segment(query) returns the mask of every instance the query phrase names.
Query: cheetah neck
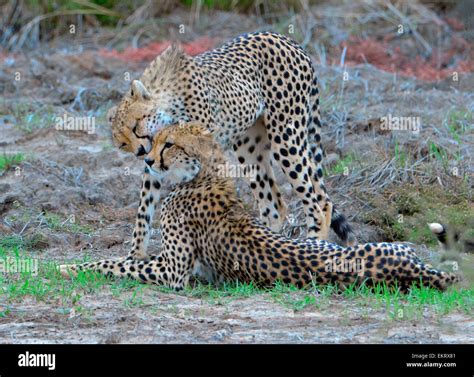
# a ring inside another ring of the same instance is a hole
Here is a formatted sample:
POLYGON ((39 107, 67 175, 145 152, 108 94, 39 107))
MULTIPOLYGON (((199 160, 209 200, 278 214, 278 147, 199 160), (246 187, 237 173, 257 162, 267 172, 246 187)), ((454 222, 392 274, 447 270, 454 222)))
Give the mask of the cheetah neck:
POLYGON ((201 164, 201 168, 198 174, 192 181, 178 185, 175 189, 170 190, 175 196, 188 195, 191 191, 193 194, 204 195, 218 188, 220 194, 225 203, 223 207, 239 212, 244 208, 237 194, 235 183, 233 178, 226 174, 225 168, 228 161, 216 141, 212 141, 212 148, 196 146, 196 150, 191 146, 186 147, 186 152, 191 156, 198 159, 201 164))

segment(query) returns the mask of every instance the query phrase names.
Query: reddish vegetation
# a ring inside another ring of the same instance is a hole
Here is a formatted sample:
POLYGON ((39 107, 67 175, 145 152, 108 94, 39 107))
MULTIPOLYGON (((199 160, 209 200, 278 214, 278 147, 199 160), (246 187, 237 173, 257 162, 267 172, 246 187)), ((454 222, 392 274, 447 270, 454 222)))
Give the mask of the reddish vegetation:
MULTIPOLYGON (((369 38, 350 37, 340 45, 340 49, 336 51, 332 60, 334 64, 338 64, 343 47, 347 48, 345 59, 346 64, 351 65, 369 63, 382 70, 395 73, 402 76, 413 76, 425 81, 435 81, 444 79, 452 76, 454 72, 474 72, 474 50, 466 40, 454 33, 448 43, 440 47, 432 44, 432 52, 430 56, 421 55, 419 50, 415 50, 409 40, 399 39, 395 36, 391 35, 381 39, 369 38)), ((123 61, 131 62, 148 62, 152 60, 170 45, 171 41, 158 41, 139 48, 128 47, 122 51, 101 49, 98 54, 107 58, 116 58, 123 61)), ((202 37, 190 42, 180 44, 188 55, 196 55, 215 47, 217 40, 206 37, 202 37)), ((463 25, 458 21, 450 19, 446 21, 455 31, 463 25)), ((3 53, 0 49, 0 61, 11 55, 3 53)))
POLYGON ((468 42, 463 38, 453 35, 448 47, 444 48, 440 48, 433 46, 431 55, 427 57, 408 49, 403 49, 399 46, 393 46, 393 39, 377 40, 373 38, 368 38, 364 39, 355 37, 351 37, 342 44, 341 48, 347 47, 345 61, 349 64, 369 63, 380 69, 390 72, 395 72, 400 75, 405 76, 414 76, 420 79, 428 81, 435 81, 444 79, 453 75, 453 72, 474 72, 474 52, 468 42))
MULTIPOLYGON (((341 45, 341 49, 347 47, 345 62, 351 64, 369 63, 384 71, 393 72, 403 76, 414 76, 425 81, 435 81, 444 79, 452 76, 454 72, 474 72, 474 52, 468 42, 459 36, 452 35, 449 46, 439 48, 433 45, 432 54, 427 57, 422 55, 417 51, 413 51, 413 47, 401 47, 396 37, 392 36, 383 39, 351 37, 341 45)), ((160 41, 138 48, 128 47, 122 51, 101 49, 98 53, 105 57, 113 57, 123 61, 146 62, 152 60, 172 43, 169 41, 160 41)), ((188 55, 196 55, 212 48, 216 45, 216 40, 207 37, 203 37, 181 45, 188 55)), ((334 62, 340 58, 335 56, 334 62)))
POLYGON ((464 24, 460 21, 454 18, 450 17, 447 17, 443 20, 455 31, 460 31, 465 30, 465 28, 464 24))
POLYGON ((0 61, 2 61, 6 59, 10 56, 12 55, 0 48, 0 61))
MULTIPOLYGON (((148 61, 152 60, 169 46, 172 44, 168 41, 162 41, 160 42, 153 42, 143 47, 137 48, 128 47, 122 51, 112 50, 107 50, 103 49, 99 51, 99 54, 105 57, 113 57, 125 61, 133 61, 135 62, 148 61)), ((202 37, 190 42, 181 44, 185 52, 190 55, 196 55, 213 48, 215 44, 215 40, 207 37, 202 37)))

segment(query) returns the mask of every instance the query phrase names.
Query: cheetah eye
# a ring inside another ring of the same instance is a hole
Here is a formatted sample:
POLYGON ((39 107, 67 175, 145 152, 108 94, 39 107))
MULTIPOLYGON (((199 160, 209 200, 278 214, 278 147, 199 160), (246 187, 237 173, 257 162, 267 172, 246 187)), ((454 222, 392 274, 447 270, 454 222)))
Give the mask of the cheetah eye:
POLYGON ((126 146, 128 145, 126 143, 122 143, 119 147, 119 149, 122 149, 126 146))
POLYGON ((171 142, 166 142, 163 149, 170 148, 175 144, 169 143, 171 142))

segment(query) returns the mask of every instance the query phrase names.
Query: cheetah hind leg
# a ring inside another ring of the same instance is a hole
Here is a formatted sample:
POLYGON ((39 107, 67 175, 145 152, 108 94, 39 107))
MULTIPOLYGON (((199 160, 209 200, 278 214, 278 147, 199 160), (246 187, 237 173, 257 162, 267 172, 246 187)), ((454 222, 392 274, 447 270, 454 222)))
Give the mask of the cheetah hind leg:
POLYGON ((240 164, 249 167, 251 166, 255 168, 253 176, 245 175, 249 184, 253 194, 257 201, 260 212, 260 217, 267 227, 271 228, 275 232, 280 232, 283 226, 288 211, 278 187, 274 174, 270 152, 270 143, 264 123, 262 118, 259 118, 252 127, 248 128, 243 135, 239 137, 233 147, 240 164))
POLYGON ((313 232, 308 232, 307 237, 322 240, 328 240, 329 238, 330 229, 332 216, 331 217, 332 209, 332 203, 328 201, 325 205, 325 210, 323 211, 319 203, 314 203, 314 207, 316 215, 320 219, 319 230, 317 234, 313 232))
POLYGON ((329 239, 329 234, 332 220, 333 206, 332 202, 327 202, 325 205, 325 211, 322 211, 323 219, 324 217, 323 231, 325 235, 325 239, 329 239))

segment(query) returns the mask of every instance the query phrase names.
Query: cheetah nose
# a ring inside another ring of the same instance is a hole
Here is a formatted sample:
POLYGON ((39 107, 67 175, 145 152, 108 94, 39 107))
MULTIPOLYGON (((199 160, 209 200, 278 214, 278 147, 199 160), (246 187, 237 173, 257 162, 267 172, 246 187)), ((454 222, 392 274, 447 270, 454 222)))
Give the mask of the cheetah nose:
POLYGON ((145 163, 149 166, 151 167, 154 163, 154 160, 150 159, 145 159, 145 163))

